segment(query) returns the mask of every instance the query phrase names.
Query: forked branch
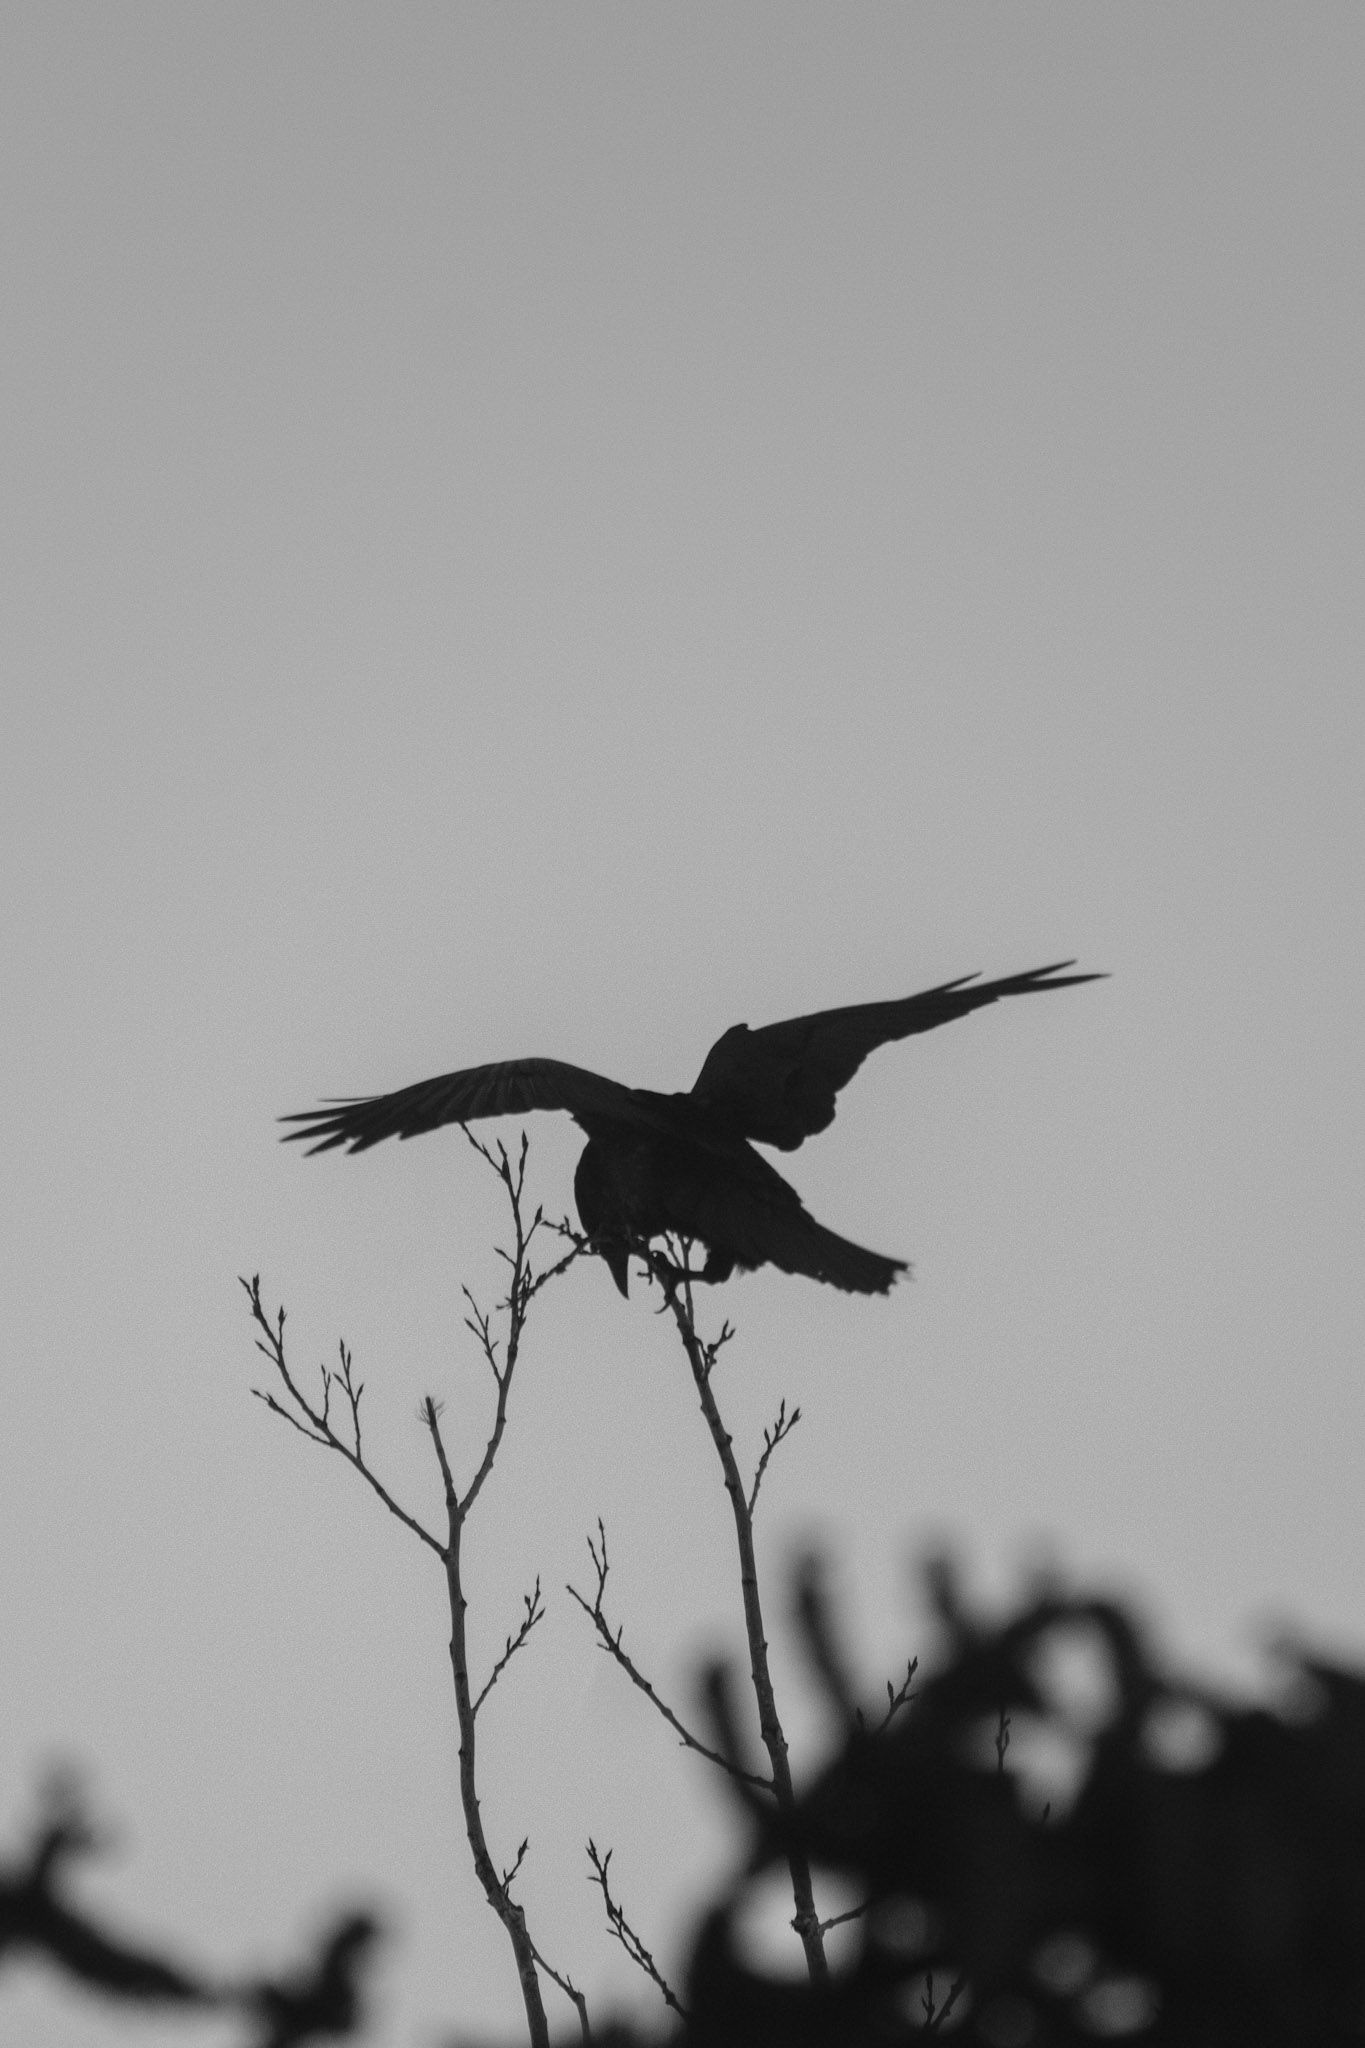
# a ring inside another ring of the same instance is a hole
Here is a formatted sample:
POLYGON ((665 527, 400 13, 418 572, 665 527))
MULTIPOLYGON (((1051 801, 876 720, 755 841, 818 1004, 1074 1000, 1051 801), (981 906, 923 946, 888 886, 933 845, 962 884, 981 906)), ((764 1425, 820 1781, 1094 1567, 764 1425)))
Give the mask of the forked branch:
POLYGON ((494 1312, 483 1312, 466 1288, 467 1323, 492 1374, 496 1390, 493 1418, 475 1472, 461 1491, 442 1436, 439 1403, 429 1394, 421 1410, 439 1470, 447 1524, 443 1542, 397 1501, 370 1467, 363 1449, 360 1414, 364 1383, 355 1377, 351 1352, 341 1344, 339 1369, 322 1368, 320 1398, 311 1401, 293 1375, 285 1353, 283 1307, 270 1319, 261 1300, 259 1276, 242 1280, 256 1329, 256 1347, 272 1365, 284 1393, 253 1389, 272 1412, 314 1442, 340 1455, 366 1482, 389 1511, 440 1559, 446 1581, 451 1622, 450 1655, 458 1724, 461 1798, 473 1863, 485 1896, 507 1931, 518 1972, 533 2048, 544 2048, 549 2038, 537 1972, 544 1971, 576 2006, 586 2040, 589 2034, 586 2005, 581 1993, 539 1954, 511 1888, 530 1846, 524 1838, 509 1866, 499 1872, 484 1833, 475 1773, 475 1722, 480 1709, 544 1613, 539 1579, 523 1601, 524 1613, 476 1696, 471 1687, 466 1630, 467 1601, 461 1570, 462 1539, 466 1520, 491 1471, 506 1428, 509 1399, 528 1311, 537 1294, 589 1248, 580 1240, 571 1241, 565 1254, 537 1272, 530 1259, 536 1233, 548 1227, 539 1208, 528 1219, 524 1199, 528 1144, 524 1133, 515 1162, 501 1143, 489 1148, 467 1132, 471 1144, 498 1176, 507 1194, 512 1220, 512 1245, 497 1252, 509 1270, 507 1295, 494 1312), (333 1394, 344 1404, 344 1425, 333 1419, 333 1394))
POLYGON ((767 1459, 791 1427, 782 1408, 777 1424, 765 1434, 765 1452, 748 1492, 744 1487, 730 1435, 720 1414, 711 1380, 721 1349, 735 1334, 727 1321, 715 1339, 703 1339, 698 1330, 685 1244, 680 1267, 647 1245, 640 1249, 677 1329, 722 1472, 731 1507, 739 1558, 741 1591, 749 1653, 750 1676, 758 1712, 760 1734, 770 1763, 770 1785, 789 1844, 787 1859, 795 1909, 792 1924, 803 1946, 810 1978, 824 1982, 829 1976, 819 1915, 815 1907, 809 1859, 794 1827, 795 1799, 786 1738, 776 1705, 760 1598, 754 1542, 754 1505, 767 1459))
POLYGON ((586 1539, 598 1581, 591 1604, 571 1583, 565 1588, 592 1621, 599 1640, 599 1647, 608 1653, 678 1736, 682 1746, 693 1750, 731 1775, 764 1792, 772 1791, 770 1780, 738 1767, 731 1758, 694 1735, 665 1701, 623 1648, 621 1624, 613 1630, 606 1616, 604 1601, 609 1566, 604 1525, 599 1516, 597 1541, 591 1535, 586 1539))
POLYGON ((397 1502, 364 1458, 361 1451, 358 1412, 363 1383, 355 1385, 351 1377, 350 1354, 342 1343, 343 1370, 339 1375, 321 1367, 322 1393, 320 1406, 311 1403, 293 1377, 286 1358, 284 1339, 286 1310, 280 1305, 273 1323, 262 1306, 259 1274, 239 1280, 248 1298, 252 1319, 261 1333, 255 1340, 257 1349, 272 1363, 293 1405, 292 1411, 271 1392, 256 1387, 252 1391, 271 1411, 313 1441, 339 1454, 364 1480, 391 1514, 440 1557, 444 1547, 418 1520, 397 1502), (353 1440, 349 1445, 332 1424, 330 1409, 330 1393, 334 1384, 341 1384, 352 1408, 353 1440))

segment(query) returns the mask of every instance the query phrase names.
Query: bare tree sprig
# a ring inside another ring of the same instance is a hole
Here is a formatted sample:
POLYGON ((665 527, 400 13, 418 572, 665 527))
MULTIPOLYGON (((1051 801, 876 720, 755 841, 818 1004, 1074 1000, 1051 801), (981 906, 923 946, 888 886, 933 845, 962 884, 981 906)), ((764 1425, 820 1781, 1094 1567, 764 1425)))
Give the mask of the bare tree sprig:
POLYGON ((795 1428, 801 1420, 801 1410, 797 1405, 788 1416, 785 1399, 779 1401, 778 1413, 771 1427, 765 1426, 763 1433, 764 1447, 755 1471, 747 1503, 750 1516, 754 1512, 763 1478, 772 1455, 779 1445, 795 1428))
POLYGON ((666 2006, 684 2020, 689 2016, 659 1969, 648 1947, 635 1931, 610 1889, 609 1866, 614 1851, 600 1852, 590 1837, 586 1847, 592 1870, 591 1882, 596 1883, 602 1893, 609 1929, 630 1958, 656 1985, 666 2006))
POLYGON ((475 1725, 479 1711, 544 1614, 540 1579, 523 1599, 523 1614, 476 1694, 471 1684, 466 1627, 467 1599, 460 1562, 465 1523, 491 1472, 506 1429, 510 1395, 528 1311, 537 1294, 589 1248, 572 1234, 565 1254, 537 1271, 530 1255, 537 1233, 549 1229, 540 1206, 527 1218, 525 1183, 529 1144, 524 1132, 515 1162, 501 1142, 490 1148, 465 1130, 470 1143, 501 1180, 511 1210, 513 1243, 496 1251, 508 1270, 507 1295, 493 1311, 483 1311, 468 1288, 463 1289, 469 1313, 464 1319, 495 1382, 494 1415, 473 1475, 461 1490, 440 1428, 442 1404, 428 1394, 419 1409, 440 1473, 446 1525, 443 1541, 396 1500, 369 1464, 363 1445, 360 1412, 365 1382, 356 1379, 351 1351, 341 1342, 339 1369, 321 1368, 321 1397, 311 1401, 294 1376, 284 1349, 285 1311, 281 1306, 272 1320, 262 1305, 259 1275, 242 1281, 257 1332, 256 1347, 273 1366, 285 1395, 253 1388, 271 1412, 313 1442, 338 1454, 361 1476, 387 1509, 440 1559, 446 1581, 451 1622, 450 1654, 459 1734, 460 1791, 472 1861, 486 1898, 507 1932, 518 1973, 533 2048, 548 2048, 549 2034, 537 1973, 544 1972, 576 2006, 585 2039, 590 2038, 586 2002, 571 1980, 548 1964, 531 1937, 524 1912, 511 1890, 529 1850, 529 1838, 523 1838, 510 1865, 499 1871, 489 1849, 477 1795, 475 1725), (345 1403, 345 1426, 333 1420, 333 1394, 345 1403))
POLYGON ((587 1544, 597 1577, 596 1589, 591 1602, 570 1583, 565 1589, 592 1621, 599 1640, 599 1647, 609 1654, 678 1736, 681 1745, 695 1751, 720 1768, 764 1792, 771 1791, 771 1780, 737 1767, 731 1759, 696 1736, 665 1701, 623 1648, 623 1626, 618 1624, 614 1632, 607 1618, 604 1604, 609 1565, 604 1524, 599 1516, 597 1541, 589 1534, 587 1544))

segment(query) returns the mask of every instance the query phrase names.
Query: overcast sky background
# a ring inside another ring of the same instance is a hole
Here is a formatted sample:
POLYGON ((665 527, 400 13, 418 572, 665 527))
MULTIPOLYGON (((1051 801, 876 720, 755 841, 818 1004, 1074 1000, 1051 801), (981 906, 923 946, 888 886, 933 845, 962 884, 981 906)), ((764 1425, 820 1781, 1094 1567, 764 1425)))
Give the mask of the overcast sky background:
MULTIPOLYGON (((763 1272, 707 1302, 739 1324, 720 1392, 746 1463, 783 1395, 805 1416, 765 1485, 760 1556, 800 1768, 826 1739, 790 1660, 781 1567, 801 1538, 828 1544, 869 1691, 923 1645, 910 1562, 947 1534, 994 1597, 1044 1548, 1078 1581, 1140 1591, 1175 1654, 1232 1676, 1255 1670, 1256 1629, 1291 1616, 1323 1647, 1361 1651, 1362 784, 1364 12, 1350 5, 565 7, 16 5, 3 16, 3 758, 6 1388, 0 1446, 7 1679, 0 1835, 17 1840, 47 1760, 80 1758, 121 1840, 88 1891, 222 1967, 288 1964, 338 1902, 376 1896, 398 1926, 375 1981, 384 2047, 523 2025, 511 1959, 470 1874, 457 1808, 443 1584, 431 1560, 342 1467, 269 1418, 235 1275, 259 1269, 303 1369, 354 1345, 375 1461, 416 1512, 435 1518, 439 1483, 416 1403, 434 1391, 466 1476, 489 1418, 488 1381, 461 1330, 460 1281, 493 1295, 498 1192, 457 1134, 312 1162, 275 1144, 278 1113, 492 1058, 547 1052, 649 1087, 686 1087, 721 1028, 1076 955, 1111 981, 994 1010, 874 1057, 790 1173, 828 1225, 916 1266, 885 1302, 763 1272)), ((484 1814, 500 1861, 531 1835, 520 1891, 539 1941, 595 2001, 650 2003, 602 1928, 581 1845, 602 1842, 640 1929, 676 1969, 692 1911, 735 1852, 725 1800, 599 1654, 563 1590, 601 1513, 627 1642, 680 1706, 702 1654, 742 1651, 728 1511, 682 1361, 641 1290, 627 1307, 589 1264, 546 1297, 526 1345, 506 1446, 467 1540, 476 1657, 486 1669, 539 1571, 551 1613, 484 1712, 484 1814)), ((111 2019, 16 1976, 5 2007, 31 2044, 236 2037, 111 2019)), ((532 1127, 536 1193, 566 1208, 578 1134, 550 1118, 532 1127)))

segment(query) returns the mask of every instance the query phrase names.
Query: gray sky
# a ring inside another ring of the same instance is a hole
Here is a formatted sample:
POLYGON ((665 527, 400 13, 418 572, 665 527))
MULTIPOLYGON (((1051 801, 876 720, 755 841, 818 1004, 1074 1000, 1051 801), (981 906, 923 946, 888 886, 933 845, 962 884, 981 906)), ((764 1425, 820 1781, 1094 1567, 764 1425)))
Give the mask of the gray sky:
MULTIPOLYGON (((805 1417, 767 1482, 761 1548, 793 1730, 808 1764, 823 1739, 787 1658, 780 1564, 816 1532, 838 1562, 869 1689, 921 1642, 908 1562, 946 1532, 996 1593, 1044 1546, 1079 1580, 1140 1589, 1179 1654, 1237 1673, 1272 1618, 1359 1652, 1361 1192, 1362 519, 1361 9, 1304 6, 70 7, 9 5, 0 56, 4 213, 3 987, 7 1119, 3 1611, 9 1638, 2 1832, 12 1840, 45 1759, 84 1758, 123 1843, 91 1890, 223 1964, 287 1962, 337 1900, 376 1893, 401 1921, 379 1982, 385 2043, 434 2044, 451 2023, 518 2029, 512 1963, 470 1876, 455 1802, 443 1587, 428 1559, 343 1470, 266 1415, 235 1274, 259 1268, 304 1367, 354 1344, 375 1460, 416 1510, 436 1513, 437 1479, 415 1406, 433 1390, 467 1471, 489 1408, 460 1320, 459 1282, 493 1293, 497 1192, 456 1134, 311 1163, 274 1143, 277 1113, 494 1057, 548 1052, 651 1087, 686 1087, 720 1028, 1078 954, 1111 982, 996 1010, 875 1057, 790 1172, 823 1222, 915 1265, 915 1281, 872 1303, 764 1272, 715 1299, 738 1324, 722 1394, 748 1460, 783 1394, 805 1417)), ((599 1656, 562 1590, 602 1513, 628 1642, 681 1705, 702 1652, 741 1647, 726 1507, 682 1364, 643 1294, 626 1308, 594 1265, 547 1299, 525 1353, 509 1440, 468 1542, 478 1656, 494 1655, 539 1571, 552 1613, 485 1713, 485 1814, 501 1859, 532 1835, 521 1891, 541 1943, 597 2001, 644 1996, 601 1929, 581 1844, 612 1843, 624 1898, 667 1959, 731 1846, 722 1801, 599 1656)), ((14 1979, 3 1993, 35 2048, 118 2038, 106 2018, 14 1979)), ((533 1127, 536 1190, 566 1207, 576 1133, 550 1118, 533 1127)))

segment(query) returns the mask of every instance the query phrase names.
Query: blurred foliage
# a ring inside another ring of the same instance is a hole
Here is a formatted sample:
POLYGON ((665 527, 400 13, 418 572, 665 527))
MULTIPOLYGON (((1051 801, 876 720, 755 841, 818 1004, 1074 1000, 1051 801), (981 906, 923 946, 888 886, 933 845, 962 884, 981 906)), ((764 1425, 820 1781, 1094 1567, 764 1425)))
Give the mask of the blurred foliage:
MULTIPOLYGON (((748 1948, 744 1916, 786 1844, 761 1794, 737 1789, 748 1846, 738 1880, 705 1920, 688 1966, 685 2025, 646 2035, 616 2024, 593 2034, 603 2048, 770 2048, 878 2048, 940 2035, 966 2048, 1072 2048, 1103 2041, 1143 2048, 1322 2048, 1365 2041, 1365 1676, 1282 1648, 1282 1682, 1252 1706, 1164 1669, 1131 1605, 1042 1587, 1002 1621, 969 1613, 951 1568, 941 1561, 928 1573, 937 1642, 930 1666, 899 1713, 860 1712, 837 1646, 837 1617, 810 1567, 797 1606, 812 1668, 844 1731, 833 1755, 800 1799, 794 1823, 816 1866, 861 1897, 829 1984, 765 1977, 748 1948)), ((356 2035, 363 2022, 362 1974, 378 1923, 358 1911, 332 1929, 293 1979, 269 1984, 215 1976, 96 1924, 76 1900, 75 1866, 98 1842, 73 1785, 51 1786, 27 1850, 0 1870, 0 1964, 37 1951, 107 1999, 240 2011, 244 2043, 271 2048, 356 2035)), ((723 1672, 709 1686, 719 1742, 738 1749, 723 1672)))
POLYGON ((817 1869, 838 1871, 866 1890, 855 1954, 829 1987, 767 1983, 744 1958, 737 1934, 745 1890, 781 1852, 769 1817, 753 1814, 754 1846, 742 1885, 707 1921, 692 1961, 687 1999, 693 2044, 861 2048, 941 2034, 969 2048, 1064 2048, 1106 2040, 1164 2048, 1303 2048, 1365 2041, 1365 1677, 1288 1652, 1277 1704, 1239 1705, 1161 1669, 1132 1610, 1116 1601, 1043 1591, 1005 1621, 989 1625, 967 1613, 951 1569, 941 1562, 929 1574, 941 1641, 934 1667, 905 1714, 875 1733, 855 1718, 841 1750, 801 1798, 798 1824, 817 1869))
POLYGON ((24 1853, 0 1866, 0 1968, 40 1956, 87 1992, 121 2006, 197 2008, 205 2013, 240 2012, 243 2042, 253 2048, 302 2048, 305 2043, 354 2036, 363 2020, 362 1962, 380 1931, 378 1920, 365 1911, 345 1914, 323 1934, 312 1957, 287 1979, 235 1978, 189 1964, 177 1953, 107 1926, 80 1903, 75 1875, 79 1864, 108 1844, 95 1822, 76 1775, 61 1770, 42 1787, 39 1812, 24 1853))

